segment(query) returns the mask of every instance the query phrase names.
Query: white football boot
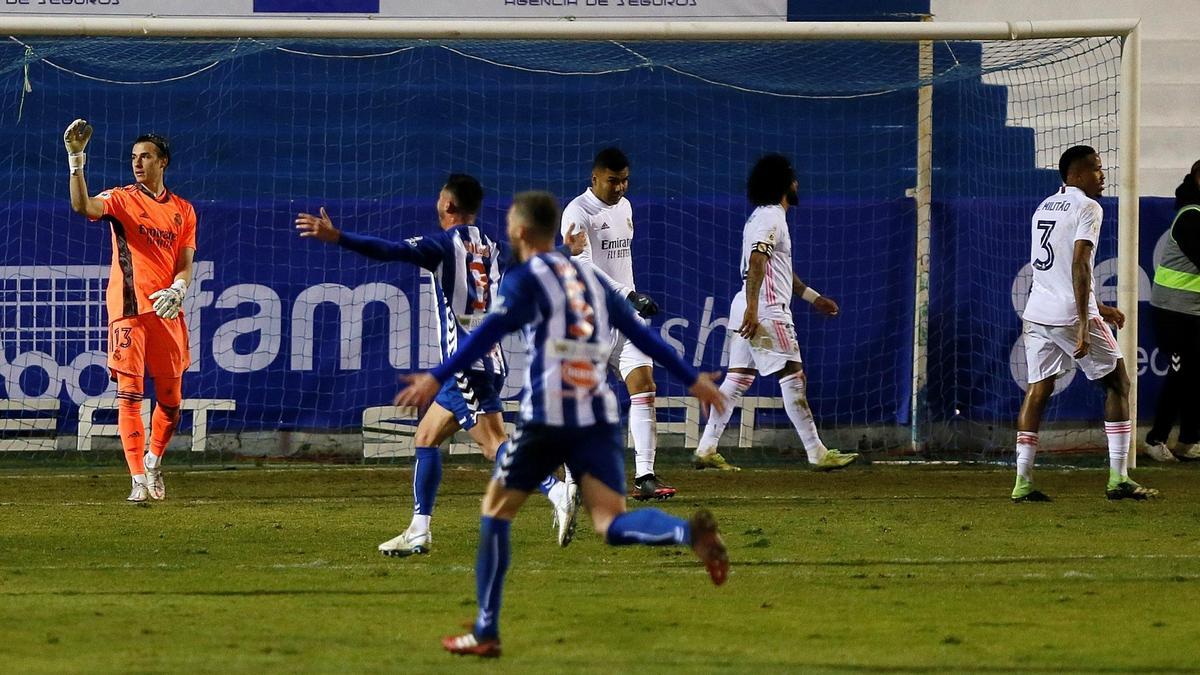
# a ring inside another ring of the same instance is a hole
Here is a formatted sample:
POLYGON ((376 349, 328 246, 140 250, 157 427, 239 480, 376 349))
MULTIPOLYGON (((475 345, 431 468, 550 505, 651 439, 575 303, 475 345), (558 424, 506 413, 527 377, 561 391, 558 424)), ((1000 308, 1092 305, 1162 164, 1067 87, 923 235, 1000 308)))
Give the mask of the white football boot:
POLYGON ((153 468, 155 469, 146 468, 147 490, 151 499, 156 500, 163 500, 165 497, 165 487, 161 468, 153 468))
POLYGON ((1194 443, 1177 445, 1175 452, 1176 456, 1181 459, 1190 461, 1195 460, 1200 460, 1200 444, 1194 443))
POLYGON ((379 545, 378 549, 383 555, 398 557, 406 557, 416 554, 426 554, 430 552, 432 538, 430 532, 415 533, 411 529, 379 545))
POLYGON ((1145 446, 1145 454, 1156 461, 1169 463, 1180 461, 1171 451, 1165 443, 1156 443, 1145 446))
POLYGON ((134 479, 132 483, 132 490, 130 494, 127 498, 128 502, 140 503, 145 502, 149 499, 149 491, 146 484, 134 479))
POLYGON ((572 481, 563 483, 564 487, 561 498, 553 503, 554 507, 554 523, 557 529, 557 540, 560 547, 566 547, 572 542, 576 527, 577 517, 580 499, 577 483, 572 481))

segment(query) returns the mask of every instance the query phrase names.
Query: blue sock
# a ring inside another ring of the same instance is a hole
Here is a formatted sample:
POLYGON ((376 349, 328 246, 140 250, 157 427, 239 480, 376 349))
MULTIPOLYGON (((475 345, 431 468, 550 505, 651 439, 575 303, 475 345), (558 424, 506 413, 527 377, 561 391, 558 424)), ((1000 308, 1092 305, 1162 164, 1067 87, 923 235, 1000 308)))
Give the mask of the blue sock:
POLYGON ((548 495, 551 489, 561 481, 553 474, 552 474, 539 484, 538 488, 541 493, 545 495, 548 495))
POLYGON ((642 508, 621 514, 614 519, 607 530, 606 541, 609 545, 617 546, 634 544, 655 545, 681 545, 690 544, 691 540, 690 526, 687 521, 653 508, 642 508))
POLYGON ((479 612, 474 627, 474 635, 480 639, 498 639, 498 616, 501 604, 504 581, 510 558, 510 521, 483 516, 480 525, 480 542, 477 556, 476 569, 477 597, 479 612))
POLYGON ((427 516, 432 515, 438 489, 442 476, 442 467, 440 451, 435 447, 417 447, 415 451, 415 465, 413 481, 414 513, 427 516))

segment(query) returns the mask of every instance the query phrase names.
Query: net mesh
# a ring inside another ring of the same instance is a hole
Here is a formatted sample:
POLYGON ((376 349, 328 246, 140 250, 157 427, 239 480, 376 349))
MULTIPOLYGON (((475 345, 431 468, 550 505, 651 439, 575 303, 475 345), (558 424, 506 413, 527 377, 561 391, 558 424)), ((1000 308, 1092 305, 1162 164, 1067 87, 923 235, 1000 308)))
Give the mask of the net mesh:
MULTIPOLYGON (((0 143, 8 149, 0 182, 0 225, 7 243, 0 255, 0 397, 60 401, 54 431, 64 439, 77 433, 80 403, 114 393, 104 370, 102 288, 111 253, 108 229, 70 212, 61 130, 77 116, 94 124, 87 174, 91 192, 133 182, 126 160, 132 139, 149 130, 170 136, 174 152, 166 184, 196 206, 199 218, 196 276, 185 303, 193 362, 184 382, 184 398, 224 402, 205 419, 208 434, 278 444, 283 432, 318 431, 359 436, 365 409, 391 401, 399 372, 431 365, 437 357, 429 282, 411 266, 376 263, 294 235, 295 213, 326 207, 340 228, 395 240, 436 230, 433 203, 448 172, 473 173, 487 190, 480 227, 499 238, 509 195, 524 189, 549 189, 565 203, 586 189, 593 153, 607 145, 620 145, 631 158, 635 279, 664 309, 652 325, 693 364, 717 370, 727 362, 724 320, 740 282, 737 268, 742 227, 751 210, 743 194, 748 167, 764 152, 782 152, 793 160, 801 181, 801 205, 790 212, 796 270, 802 279, 841 304, 841 317, 825 320, 801 303, 794 308, 814 413, 830 445, 880 451, 905 449, 910 435, 916 208, 907 191, 915 185, 919 87, 933 86, 933 210, 929 322, 928 433, 933 453, 972 455, 1006 447, 1021 394, 1018 340, 1030 212, 1059 182, 1054 166, 1062 149, 1082 141, 1097 147, 1109 168, 1110 194, 1119 183, 1116 149, 1117 38, 935 43, 933 74, 919 78, 916 42, 329 41, 325 40, 82 39, 10 37, 0 48, 0 143)), ((1101 412, 1094 393, 1077 383, 1054 403, 1046 418, 1085 443, 1101 412)), ((797 440, 781 410, 766 404, 755 412, 755 447, 795 446, 797 440)), ((1115 256, 1115 208, 1107 208, 1098 262, 1115 256)), ((658 373, 659 397, 684 395, 681 385, 658 373)), ((776 385, 762 377, 749 395, 777 397, 776 385)), ((661 420, 683 422, 682 412, 663 410, 661 420)), ((520 386, 517 367, 505 393, 520 386)))

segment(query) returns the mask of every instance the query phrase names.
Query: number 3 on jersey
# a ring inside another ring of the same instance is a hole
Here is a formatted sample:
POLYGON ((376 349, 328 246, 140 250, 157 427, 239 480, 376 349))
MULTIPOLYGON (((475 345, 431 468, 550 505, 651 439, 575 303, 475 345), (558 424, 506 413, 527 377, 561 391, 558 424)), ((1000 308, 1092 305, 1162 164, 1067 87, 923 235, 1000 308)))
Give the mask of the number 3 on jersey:
POLYGON ((1053 248, 1049 242, 1050 237, 1056 224, 1056 221, 1046 220, 1039 220, 1036 225, 1037 229, 1041 231, 1040 244, 1044 252, 1044 255, 1035 260, 1032 264, 1034 268, 1040 271, 1045 271, 1049 269, 1053 266, 1055 259, 1055 254, 1053 248))

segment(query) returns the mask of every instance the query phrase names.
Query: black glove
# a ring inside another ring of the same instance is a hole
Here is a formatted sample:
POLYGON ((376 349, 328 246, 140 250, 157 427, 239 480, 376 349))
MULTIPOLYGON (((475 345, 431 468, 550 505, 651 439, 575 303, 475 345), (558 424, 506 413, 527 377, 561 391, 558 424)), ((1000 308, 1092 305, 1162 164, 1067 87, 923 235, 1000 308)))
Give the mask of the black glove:
POLYGON ((656 302, 648 296, 632 290, 628 295, 627 299, 638 314, 643 318, 649 318, 658 313, 659 308, 656 302))

